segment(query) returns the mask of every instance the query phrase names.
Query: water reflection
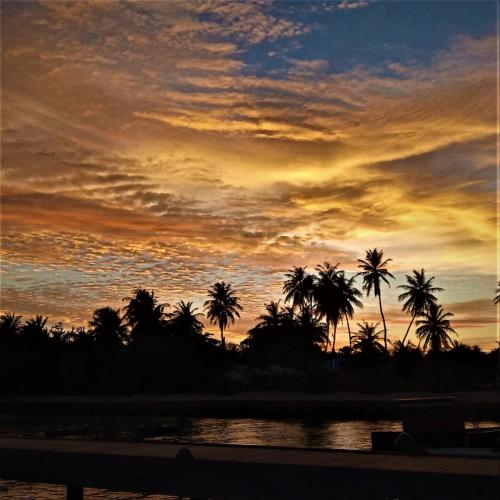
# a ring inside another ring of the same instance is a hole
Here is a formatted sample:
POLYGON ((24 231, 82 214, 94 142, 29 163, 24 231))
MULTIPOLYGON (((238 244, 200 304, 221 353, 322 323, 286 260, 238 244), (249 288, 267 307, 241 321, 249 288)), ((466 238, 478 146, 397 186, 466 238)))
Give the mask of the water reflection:
MULTIPOLYGON (((209 418, 145 417, 18 417, 12 418, 0 417, 0 436, 11 437, 67 438, 170 442, 278 446, 367 450, 371 449, 371 431, 402 431, 401 421, 391 420, 368 421, 364 420, 332 420, 317 418, 278 420, 247 418, 209 418)), ((499 422, 477 422, 481 427, 500 426, 499 422)))
POLYGON ((371 449, 371 432, 378 430, 401 430, 401 423, 397 421, 332 421, 316 419, 294 420, 226 419, 203 418, 192 420, 178 420, 173 426, 177 432, 162 434, 149 438, 156 441, 171 442, 176 441, 189 442, 277 446, 321 448, 371 449))

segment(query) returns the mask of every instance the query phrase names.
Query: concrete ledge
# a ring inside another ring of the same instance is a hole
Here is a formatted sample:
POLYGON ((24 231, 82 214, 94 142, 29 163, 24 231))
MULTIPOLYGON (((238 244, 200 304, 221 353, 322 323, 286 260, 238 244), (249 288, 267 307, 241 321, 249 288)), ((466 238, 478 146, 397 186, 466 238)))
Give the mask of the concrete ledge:
POLYGON ((177 445, 8 439, 0 439, 0 477, 6 479, 130 491, 173 494, 180 496, 241 500, 260 499, 379 498, 497 499, 500 488, 500 459, 415 456, 332 450, 317 450, 269 447, 177 445))

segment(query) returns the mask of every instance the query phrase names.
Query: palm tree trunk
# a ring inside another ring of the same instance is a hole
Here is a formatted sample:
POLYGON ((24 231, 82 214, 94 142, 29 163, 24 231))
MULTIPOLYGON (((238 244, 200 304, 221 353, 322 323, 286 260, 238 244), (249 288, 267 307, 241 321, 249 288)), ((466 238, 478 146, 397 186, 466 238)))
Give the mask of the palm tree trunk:
POLYGON ((329 340, 330 326, 330 322, 328 316, 327 319, 327 332, 326 345, 325 352, 328 352, 329 340))
POLYGON ((222 325, 220 327, 221 335, 221 339, 222 349, 225 350, 226 344, 225 346, 224 329, 222 325))
POLYGON ((352 348, 352 342, 350 326, 347 313, 345 316, 348 330, 349 340, 349 347, 352 348))
POLYGON ((499 347, 497 354, 497 359, 496 378, 496 386, 497 390, 500 390, 500 349, 499 347))
POLYGON ((337 324, 338 323, 334 322, 334 330, 332 342, 332 353, 336 352, 335 351, 336 336, 337 324))
POLYGON ((404 344, 404 343, 409 333, 411 327, 413 323, 416 316, 416 311, 413 315, 409 325, 402 341, 403 346, 404 344))
POLYGON ((387 346, 387 329, 385 319, 383 312, 382 304, 381 299, 381 295, 380 291, 378 295, 379 301, 379 303, 380 311, 383 323, 384 331, 384 345, 386 353, 388 351, 387 346))

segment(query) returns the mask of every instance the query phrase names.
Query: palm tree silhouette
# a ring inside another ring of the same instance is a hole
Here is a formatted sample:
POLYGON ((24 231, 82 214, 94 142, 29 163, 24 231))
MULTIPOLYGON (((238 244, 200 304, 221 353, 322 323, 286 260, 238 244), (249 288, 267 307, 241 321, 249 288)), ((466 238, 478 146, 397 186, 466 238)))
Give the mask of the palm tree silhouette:
POLYGON ((398 296, 398 301, 406 301, 403 305, 403 311, 411 314, 412 318, 402 341, 404 343, 409 333, 411 327, 417 315, 422 315, 424 311, 428 309, 430 305, 436 303, 437 299, 432 293, 443 291, 442 288, 432 286, 432 282, 436 278, 433 276, 426 280, 425 270, 421 268, 421 271, 413 270, 413 276, 406 275, 407 284, 397 286, 406 291, 398 296))
POLYGON ((194 336, 202 333, 204 325, 199 318, 204 315, 198 312, 198 308, 194 307, 192 301, 187 302, 181 301, 174 306, 174 311, 168 315, 172 323, 183 335, 194 336))
POLYGON ((84 327, 81 326, 76 328, 72 327, 72 329, 66 332, 64 336, 64 342, 66 343, 73 344, 81 346, 87 346, 93 343, 94 337, 91 333, 91 331, 87 331, 84 327))
POLYGON ((354 306, 361 308, 363 307, 362 302, 357 298, 362 296, 362 292, 354 286, 355 282, 355 276, 347 279, 344 271, 337 272, 336 279, 340 294, 340 310, 346 321, 349 338, 349 346, 352 347, 352 337, 350 328, 349 319, 352 319, 354 314, 354 306))
POLYGON ((500 280, 497 284, 497 286, 496 295, 494 299, 494 303, 496 304, 500 303, 500 280))
POLYGON ((300 314, 297 319, 292 319, 291 323, 286 326, 293 328, 294 327, 300 331, 300 335, 304 336, 305 343, 309 345, 314 344, 324 344, 326 340, 325 329, 325 325, 321 323, 321 317, 317 314, 315 310, 308 307, 306 307, 300 314))
POLYGON ((10 341, 17 337, 21 330, 21 316, 18 316, 13 313, 6 312, 0 316, 0 341, 10 341))
POLYGON ((392 259, 383 260, 383 250, 378 251, 376 248, 372 250, 367 250, 365 260, 358 259, 359 265, 358 267, 364 271, 357 273, 363 277, 363 287, 369 296, 372 289, 374 290, 374 295, 378 297, 379 301, 379 306, 384 329, 384 347, 387 352, 387 329, 385 319, 383 312, 381 296, 381 283, 383 280, 389 287, 390 284, 387 278, 389 277, 393 279, 395 278, 385 267, 392 259))
POLYGON ((282 322, 285 313, 280 309, 279 302, 272 301, 265 305, 265 309, 267 313, 261 315, 256 319, 260 322, 255 326, 258 328, 276 328, 280 326, 282 322))
POLYGON ((142 288, 137 288, 134 290, 135 296, 122 299, 130 301, 124 309, 125 313, 123 318, 127 320, 127 324, 131 329, 131 339, 134 341, 151 338, 160 332, 165 315, 164 310, 167 304, 159 304, 155 296, 154 291, 150 292, 142 288))
POLYGON ((234 324, 235 320, 235 316, 240 317, 239 311, 244 310, 239 303, 239 298, 232 289, 231 284, 227 284, 223 281, 214 284, 208 291, 209 299, 204 304, 206 315, 212 324, 218 324, 221 332, 221 343, 224 350, 225 344, 224 331, 230 324, 234 324))
POLYGON ((119 313, 119 309, 114 309, 110 307, 104 307, 94 311, 92 319, 89 323, 93 333, 96 343, 105 346, 109 346, 118 345, 126 340, 126 327, 123 323, 119 313))
POLYGON ((451 326, 448 318, 453 317, 453 313, 445 313, 441 305, 431 303, 426 311, 424 311, 422 320, 417 320, 418 327, 416 331, 417 336, 420 340, 424 340, 423 349, 426 350, 429 346, 432 353, 439 353, 442 348, 448 349, 452 344, 452 340, 448 333, 457 333, 451 326))
POLYGON ((41 315, 37 315, 29 319, 28 319, 22 327, 21 332, 22 337, 29 342, 40 342, 46 340, 48 337, 48 331, 46 325, 48 318, 41 315))
POLYGON ((327 330, 326 337, 326 349, 328 351, 330 324, 333 324, 334 332, 332 342, 332 352, 335 352, 336 336, 337 326, 342 314, 341 307, 341 298, 340 289, 337 282, 337 271, 338 263, 334 266, 327 262, 316 267, 318 274, 314 289, 314 296, 316 300, 316 309, 320 316, 325 318, 327 330))
POLYGON ((417 346, 415 345, 410 341, 406 344, 401 340, 398 340, 393 343, 393 347, 392 352, 393 356, 404 354, 415 349, 417 349, 417 346))
POLYGON ((312 308, 312 302, 314 290, 314 284, 315 278, 306 272, 306 267, 300 267, 294 266, 294 268, 288 271, 284 276, 289 279, 284 281, 283 291, 286 295, 285 298, 285 302, 292 302, 292 309, 298 308, 302 311, 306 307, 312 308))
POLYGON ((370 355, 383 353, 386 349, 380 342, 380 335, 384 332, 380 331, 376 332, 379 323, 373 324, 365 321, 362 323, 358 323, 359 330, 354 335, 352 348, 365 355, 370 355))

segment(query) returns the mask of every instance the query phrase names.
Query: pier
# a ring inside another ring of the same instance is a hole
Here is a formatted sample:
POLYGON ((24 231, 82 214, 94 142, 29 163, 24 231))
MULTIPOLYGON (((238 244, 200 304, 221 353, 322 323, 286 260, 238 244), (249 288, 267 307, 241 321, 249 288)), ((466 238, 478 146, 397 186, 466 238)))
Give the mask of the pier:
POLYGON ((71 500, 84 499, 84 488, 90 487, 110 490, 169 494, 184 498, 210 498, 218 500, 295 499, 350 498, 410 499, 423 498, 456 499, 460 498, 497 499, 500 489, 500 458, 417 456, 352 451, 224 445, 147 444, 143 443, 62 440, 4 439, 0 440, 0 479, 67 485, 67 499, 71 500))

